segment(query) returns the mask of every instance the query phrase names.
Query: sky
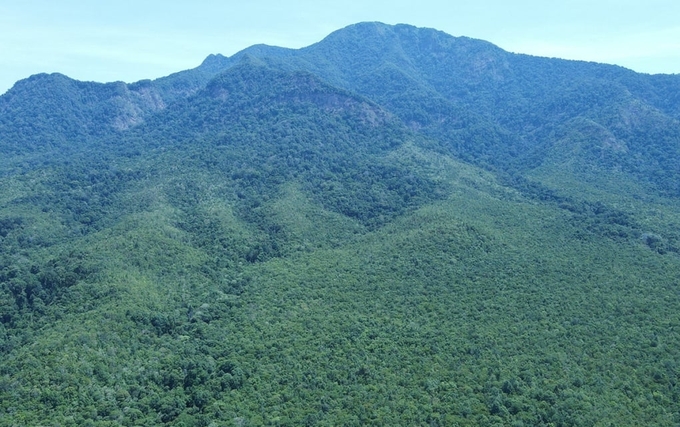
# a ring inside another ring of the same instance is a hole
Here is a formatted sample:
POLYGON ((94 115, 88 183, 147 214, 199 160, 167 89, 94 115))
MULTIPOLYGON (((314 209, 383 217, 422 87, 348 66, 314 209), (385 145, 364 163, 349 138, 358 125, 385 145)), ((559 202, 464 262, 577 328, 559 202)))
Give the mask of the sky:
POLYGON ((615 64, 640 72, 678 74, 680 67, 680 0, 476 0, 472 1, 402 0, 345 0, 341 1, 307 0, 288 1, 284 0, 193 0, 189 1, 159 0, 1 0, 0 5, 0 94, 4 93, 17 81, 34 74, 58 72, 79 80, 104 82, 115 81, 131 82, 156 78, 198 66, 208 54, 219 53, 229 56, 252 45, 261 43, 290 48, 300 48, 317 42, 333 31, 358 22, 378 21, 390 24, 402 23, 437 29, 452 35, 483 39, 511 52, 615 64))

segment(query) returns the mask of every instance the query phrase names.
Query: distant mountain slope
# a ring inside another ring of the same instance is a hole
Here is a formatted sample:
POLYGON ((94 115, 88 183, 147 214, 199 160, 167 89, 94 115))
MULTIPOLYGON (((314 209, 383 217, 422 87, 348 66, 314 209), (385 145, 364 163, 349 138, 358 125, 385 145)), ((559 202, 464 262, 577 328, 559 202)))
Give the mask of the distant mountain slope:
POLYGON ((31 120, 31 126, 10 137, 14 144, 23 139, 23 146, 39 146, 66 139, 77 140, 139 124, 155 112, 201 90, 219 73, 237 64, 247 55, 274 69, 310 72, 332 85, 367 97, 398 117, 411 129, 439 141, 443 150, 471 162, 514 174, 527 171, 555 160, 555 141, 565 139, 559 135, 581 135, 585 129, 579 123, 590 122, 608 134, 608 142, 596 143, 602 139, 596 134, 585 136, 592 141, 590 148, 573 152, 583 162, 601 169, 603 174, 612 169, 622 169, 632 178, 665 194, 678 195, 680 150, 675 142, 680 138, 680 75, 654 76, 644 75, 610 65, 534 57, 509 53, 487 42, 461 37, 453 37, 439 31, 403 25, 391 26, 378 23, 361 23, 336 31, 318 43, 298 50, 259 45, 248 48, 230 58, 212 54, 199 67, 149 82, 101 85, 72 82, 62 76, 38 77, 20 83, 0 100, 0 110, 5 123, 14 123, 3 132, 17 132, 19 122, 31 120), (33 97, 48 95, 38 103, 33 97))
MULTIPOLYGON (((678 194, 678 174, 680 125, 680 76, 648 76, 610 65, 534 57, 508 53, 489 43, 462 37, 456 38, 435 30, 417 28, 405 25, 389 26, 378 23, 362 23, 339 30, 317 44, 298 50, 255 47, 239 53, 253 55, 273 66, 289 69, 304 69, 317 74, 329 82, 367 96, 397 115, 410 127, 442 141, 454 154, 475 162, 515 172, 534 168, 547 159, 557 132, 566 133, 578 120, 590 120, 610 132, 618 147, 625 147, 625 154, 610 155, 607 144, 596 146, 581 161, 599 164, 605 172, 608 168, 623 168, 634 176, 669 194, 678 194)), ((226 58, 210 57, 203 66, 214 69, 231 64, 226 58)))
POLYGON ((88 82, 79 82, 59 74, 40 74, 19 82, 0 98, 0 135, 3 152, 29 152, 44 151, 56 147, 67 149, 76 144, 84 144, 88 139, 97 138, 113 131, 122 131, 141 123, 147 115, 164 108, 165 103, 148 80, 129 85, 120 82, 104 84, 88 82))

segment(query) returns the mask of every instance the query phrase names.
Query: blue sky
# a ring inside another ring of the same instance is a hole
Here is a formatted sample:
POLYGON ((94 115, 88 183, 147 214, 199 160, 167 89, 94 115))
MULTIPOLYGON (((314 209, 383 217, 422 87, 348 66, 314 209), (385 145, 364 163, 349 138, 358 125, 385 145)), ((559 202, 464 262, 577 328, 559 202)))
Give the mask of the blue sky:
POLYGON ((115 1, 87 0, 1 0, 0 5, 0 93, 4 93, 15 81, 40 72, 59 72, 80 80, 131 82, 147 78, 156 78, 199 65, 209 53, 230 55, 253 44, 261 43, 294 48, 303 47, 318 41, 334 30, 362 21, 380 21, 390 24, 403 23, 439 29, 455 36, 465 36, 487 40, 508 51, 544 56, 612 63, 646 73, 680 73, 680 0, 552 0, 404 1, 400 0, 380 1, 361 0, 327 1, 320 0, 276 1, 255 0, 227 1, 119 0, 115 1))

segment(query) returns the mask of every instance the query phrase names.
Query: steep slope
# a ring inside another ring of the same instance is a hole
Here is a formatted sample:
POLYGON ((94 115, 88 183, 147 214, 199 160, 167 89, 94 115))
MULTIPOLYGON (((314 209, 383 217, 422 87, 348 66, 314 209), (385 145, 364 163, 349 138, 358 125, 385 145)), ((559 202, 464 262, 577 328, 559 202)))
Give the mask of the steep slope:
POLYGON ((81 147, 90 139, 97 138, 111 132, 122 131, 142 122, 144 117, 163 108, 166 105, 148 80, 129 85, 120 82, 105 84, 86 82, 79 82, 59 74, 40 74, 21 81, 0 98, 0 133, 2 140, 2 152, 7 154, 34 152, 46 152, 53 148, 66 149, 81 147))
MULTIPOLYGON (((74 84, 58 84, 50 91, 53 102, 32 102, 29 90, 19 90, 23 85, 4 98, 4 114, 11 123, 38 117, 32 126, 2 139, 15 141, 26 140, 22 145, 48 144, 54 140, 76 139, 141 123, 150 113, 199 92, 214 77, 249 55, 274 69, 311 72, 330 84, 366 96, 398 117, 410 128, 439 141, 443 151, 468 161, 512 175, 523 174, 539 166, 564 174, 554 155, 562 150, 553 144, 565 135, 584 133, 580 123, 591 122, 608 132, 616 143, 595 143, 589 150, 576 150, 580 162, 594 166, 600 175, 623 169, 626 177, 659 193, 677 195, 679 151, 676 142, 680 134, 680 76, 645 76, 616 66, 511 54, 489 43, 406 25, 390 26, 378 23, 361 23, 336 31, 320 42, 306 48, 296 50, 257 45, 228 58, 212 54, 198 68, 134 86, 117 85, 117 89, 74 88, 74 84), (8 100, 18 105, 10 108, 8 100)), ((579 179, 592 185, 600 185, 590 175, 581 175, 579 179)), ((598 141, 600 136, 593 134, 591 140, 598 141)))
MULTIPOLYGON (((453 37, 438 31, 402 25, 390 26, 378 23, 362 23, 339 30, 317 44, 298 50, 256 48, 244 51, 276 67, 308 70, 334 84, 367 96, 397 115, 404 123, 426 135, 440 140, 446 150, 469 161, 515 174, 525 172, 553 159, 553 144, 561 134, 580 131, 571 127, 585 120, 596 123, 612 135, 618 147, 627 147, 612 154, 608 144, 596 145, 581 154, 580 161, 597 165, 601 173, 623 168, 632 178, 665 194, 678 195, 678 162, 680 158, 677 141, 680 134, 680 76, 648 76, 610 65, 534 57, 508 53, 489 43, 462 37, 453 37)), ((230 66, 228 61, 214 57, 207 61, 212 66, 230 66)))
POLYGON ((347 82, 348 87, 373 98, 428 135, 442 139, 455 154, 476 162, 512 171, 524 171, 544 162, 556 138, 555 132, 566 132, 573 124, 585 119, 597 123, 617 140, 618 155, 611 156, 610 144, 597 144, 590 153, 584 153, 580 161, 598 164, 603 172, 615 168, 620 168, 664 192, 677 195, 678 172, 680 129, 678 119, 680 76, 644 76, 616 66, 514 55, 481 41, 452 37, 437 31, 406 26, 391 27, 380 24, 360 24, 336 32, 323 41, 300 52, 300 56, 315 58, 309 62, 334 65, 319 73, 334 81, 347 82), (414 92, 423 98, 444 100, 414 103, 419 98, 414 92), (414 120, 413 111, 418 111, 424 120, 414 120), (452 104, 460 108, 445 107, 452 104))

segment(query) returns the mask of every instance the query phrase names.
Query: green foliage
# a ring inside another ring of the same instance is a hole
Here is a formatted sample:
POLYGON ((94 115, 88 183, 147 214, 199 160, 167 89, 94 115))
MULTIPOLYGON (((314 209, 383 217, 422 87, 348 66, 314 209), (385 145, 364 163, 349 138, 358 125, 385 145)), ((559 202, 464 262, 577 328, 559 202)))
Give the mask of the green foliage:
POLYGON ((257 46, 232 58, 210 57, 201 67, 151 82, 104 85, 76 82, 62 76, 33 76, 0 98, 0 302, 0 426, 31 425, 97 426, 182 425, 511 425, 515 426, 676 425, 680 422, 680 329, 678 280, 680 244, 677 190, 678 84, 674 77, 643 76, 615 67, 512 55, 486 43, 402 25, 361 24, 333 34, 317 45, 295 51, 257 46))

